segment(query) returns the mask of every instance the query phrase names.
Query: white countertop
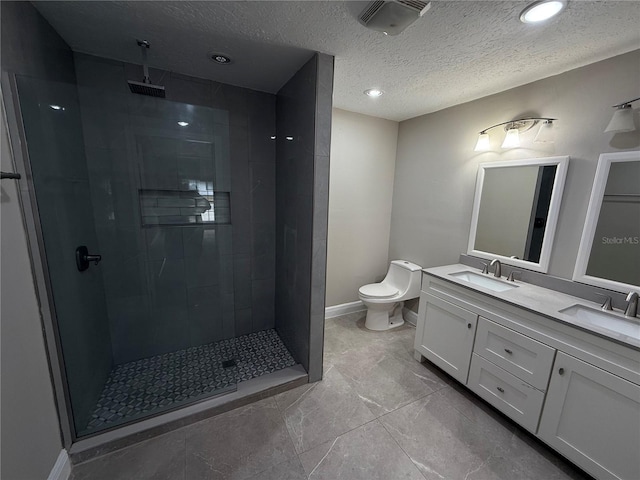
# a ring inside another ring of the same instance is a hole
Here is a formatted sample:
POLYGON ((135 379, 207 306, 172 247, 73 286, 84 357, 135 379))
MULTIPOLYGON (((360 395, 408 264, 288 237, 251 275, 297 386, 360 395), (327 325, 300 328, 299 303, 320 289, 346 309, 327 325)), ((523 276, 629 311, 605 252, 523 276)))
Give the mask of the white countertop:
MULTIPOLYGON (((571 325, 636 349, 640 350, 640 318, 635 319, 639 326, 639 336, 631 336, 588 323, 570 315, 559 312, 574 305, 581 305, 594 310, 599 310, 599 304, 559 292, 516 280, 517 288, 499 292, 466 281, 455 277, 450 274, 465 271, 481 274, 480 270, 461 264, 454 264, 445 266, 422 269, 425 273, 433 276, 531 311, 560 322, 571 325)), ((624 313, 617 311, 606 312, 625 320, 624 313)), ((488 278, 494 278, 492 273, 488 278)), ((507 281, 502 276, 502 282, 507 281)), ((626 318, 627 321, 634 320, 626 318)))

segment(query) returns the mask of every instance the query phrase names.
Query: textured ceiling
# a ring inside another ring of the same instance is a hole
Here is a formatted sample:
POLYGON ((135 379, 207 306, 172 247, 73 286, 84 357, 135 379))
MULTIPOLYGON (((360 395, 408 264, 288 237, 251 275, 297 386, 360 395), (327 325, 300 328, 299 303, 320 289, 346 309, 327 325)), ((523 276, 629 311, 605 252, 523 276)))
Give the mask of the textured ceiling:
POLYGON ((397 37, 388 37, 367 29, 357 22, 357 16, 368 2, 314 1, 138 2, 34 2, 39 10, 74 50, 140 64, 140 53, 134 42, 135 37, 147 39, 152 45, 148 61, 152 66, 275 93, 315 50, 335 55, 334 107, 399 121, 479 98, 623 53, 640 48, 640 1, 593 1, 571 0, 561 15, 542 25, 525 25, 518 20, 527 1, 435 1, 428 13, 397 37), (233 65, 219 66, 208 60, 206 54, 212 51, 221 51, 235 58, 233 65), (366 97, 362 91, 373 87, 384 89, 385 95, 377 99, 366 97))

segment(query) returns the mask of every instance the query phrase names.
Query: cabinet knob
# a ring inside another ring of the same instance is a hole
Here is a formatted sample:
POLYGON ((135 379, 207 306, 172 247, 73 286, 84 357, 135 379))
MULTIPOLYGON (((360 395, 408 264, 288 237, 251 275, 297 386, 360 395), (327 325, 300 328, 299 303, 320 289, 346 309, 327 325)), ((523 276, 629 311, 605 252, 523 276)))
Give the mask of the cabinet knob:
POLYGON ((560 374, 558 375, 563 375, 565 372, 564 368, 559 368, 558 373, 560 374))
POLYGON ((503 388, 498 386, 497 389, 499 392, 504 393, 504 389, 503 388))
POLYGON ((471 329, 472 328, 472 324, 470 323, 468 323, 467 326, 468 329, 471 329))
POLYGON ((509 354, 513 354, 513 351, 507 348, 505 348, 504 351, 509 354))

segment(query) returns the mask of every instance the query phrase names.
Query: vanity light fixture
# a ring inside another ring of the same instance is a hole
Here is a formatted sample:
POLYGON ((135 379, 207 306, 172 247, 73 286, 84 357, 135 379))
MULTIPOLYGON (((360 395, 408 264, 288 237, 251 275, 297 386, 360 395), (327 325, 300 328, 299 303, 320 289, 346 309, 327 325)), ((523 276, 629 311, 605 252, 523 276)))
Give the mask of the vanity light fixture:
POLYGON ((375 98, 380 97, 384 93, 382 90, 373 88, 374 89, 369 89, 364 91, 365 94, 370 97, 375 98))
POLYGON ((640 100, 640 97, 612 106, 616 109, 610 122, 604 131, 605 133, 612 132, 616 133, 629 132, 636 130, 631 103, 640 100))
POLYGON ((520 13, 520 19, 523 23, 532 24, 536 24, 549 19, 558 14, 565 6, 566 1, 560 0, 542 0, 531 3, 520 13))
POLYGON ((506 133, 502 146, 503 149, 520 147, 520 134, 531 129, 541 121, 543 122, 533 142, 553 142, 553 122, 557 119, 542 117, 533 117, 531 118, 522 118, 500 123, 487 128, 479 132, 478 140, 474 149, 477 152, 490 150, 490 144, 488 131, 497 127, 503 126, 506 133))

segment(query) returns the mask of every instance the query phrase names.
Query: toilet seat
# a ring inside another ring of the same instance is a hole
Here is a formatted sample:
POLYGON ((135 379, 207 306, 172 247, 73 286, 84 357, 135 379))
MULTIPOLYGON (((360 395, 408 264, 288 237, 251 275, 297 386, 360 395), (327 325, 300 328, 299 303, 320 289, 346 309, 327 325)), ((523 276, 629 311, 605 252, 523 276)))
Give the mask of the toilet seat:
POLYGON ((370 298, 376 298, 381 299, 390 298, 396 296, 399 292, 398 290, 386 284, 382 283, 378 283, 374 284, 370 284, 360 287, 359 292, 362 296, 370 298))

